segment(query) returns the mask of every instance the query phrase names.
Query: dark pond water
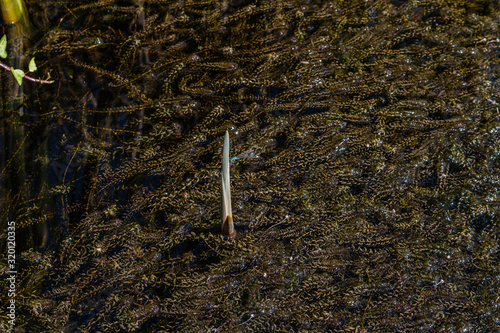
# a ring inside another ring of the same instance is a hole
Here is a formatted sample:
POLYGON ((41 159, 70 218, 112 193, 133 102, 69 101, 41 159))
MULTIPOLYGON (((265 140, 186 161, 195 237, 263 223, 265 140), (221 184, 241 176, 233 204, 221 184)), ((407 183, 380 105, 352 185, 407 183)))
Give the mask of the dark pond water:
MULTIPOLYGON (((498 330, 500 276, 498 203, 500 175, 499 32, 500 6, 497 1, 448 2, 351 1, 108 1, 29 2, 31 35, 24 38, 21 54, 11 50, 4 62, 24 69, 33 55, 39 68, 33 77, 55 80, 51 85, 26 81, 18 88, 8 72, 2 70, 1 120, 0 211, 1 222, 15 221, 17 242, 16 329, 21 332, 319 332, 328 331, 385 332, 404 331, 481 332, 498 330), (232 204, 237 233, 236 240, 225 240, 220 235, 222 142, 225 131, 230 131, 232 204)), ((1 271, 7 275, 7 229, 4 225, 1 271)), ((6 318, 9 298, 2 292, 2 320, 6 318)))

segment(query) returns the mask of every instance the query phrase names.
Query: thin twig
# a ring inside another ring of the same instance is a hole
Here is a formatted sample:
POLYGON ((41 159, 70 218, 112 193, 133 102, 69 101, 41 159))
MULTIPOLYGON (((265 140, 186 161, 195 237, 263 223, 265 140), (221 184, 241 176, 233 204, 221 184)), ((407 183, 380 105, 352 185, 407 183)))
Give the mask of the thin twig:
MULTIPOLYGON (((49 84, 55 82, 53 81, 46 80, 40 79, 38 79, 31 77, 26 74, 28 72, 26 72, 23 78, 24 78, 33 82, 49 84)), ((1 67, 8 71, 11 71, 11 68, 5 64, 1 62, 0 63, 0 67, 1 67)))

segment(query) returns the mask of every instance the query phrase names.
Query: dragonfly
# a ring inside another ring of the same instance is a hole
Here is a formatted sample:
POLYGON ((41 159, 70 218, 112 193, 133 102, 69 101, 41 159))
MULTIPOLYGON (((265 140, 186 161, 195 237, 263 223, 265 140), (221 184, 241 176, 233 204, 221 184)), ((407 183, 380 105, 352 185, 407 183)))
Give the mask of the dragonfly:
POLYGON ((256 153, 252 148, 236 156, 228 158, 230 159, 228 160, 232 162, 239 159, 254 158, 260 158, 260 156, 256 154, 256 153))

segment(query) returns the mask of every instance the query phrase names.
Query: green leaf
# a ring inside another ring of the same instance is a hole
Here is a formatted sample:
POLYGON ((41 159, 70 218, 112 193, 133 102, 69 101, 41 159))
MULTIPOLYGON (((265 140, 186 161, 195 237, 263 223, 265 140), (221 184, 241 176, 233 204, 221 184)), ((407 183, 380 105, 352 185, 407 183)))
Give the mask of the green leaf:
POLYGON ((22 70, 18 69, 15 69, 11 67, 11 70, 14 77, 19 85, 22 85, 22 81, 25 74, 22 70))
POLYGON ((2 35, 4 36, 0 39, 0 57, 2 58, 6 58, 7 56, 6 48, 7 44, 7 40, 6 35, 2 35))
POLYGON ((31 72, 35 72, 37 70, 37 66, 36 66, 34 57, 30 60, 29 67, 29 71, 31 72))

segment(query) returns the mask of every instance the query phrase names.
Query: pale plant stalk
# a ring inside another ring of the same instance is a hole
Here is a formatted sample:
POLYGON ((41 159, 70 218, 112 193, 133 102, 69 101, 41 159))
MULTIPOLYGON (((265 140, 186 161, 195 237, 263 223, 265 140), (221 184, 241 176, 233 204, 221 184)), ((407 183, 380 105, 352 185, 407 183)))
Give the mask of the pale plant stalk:
POLYGON ((228 131, 226 131, 224 139, 222 159, 222 225, 222 235, 230 239, 234 239, 236 235, 236 231, 234 227, 231 204, 230 182, 229 159, 229 135, 228 131))
POLYGON ((14 25, 18 27, 18 29, 14 29, 11 31, 17 31, 13 34, 30 34, 30 28, 28 14, 25 4, 23 0, 0 0, 0 11, 2 23, 9 25, 14 25))

